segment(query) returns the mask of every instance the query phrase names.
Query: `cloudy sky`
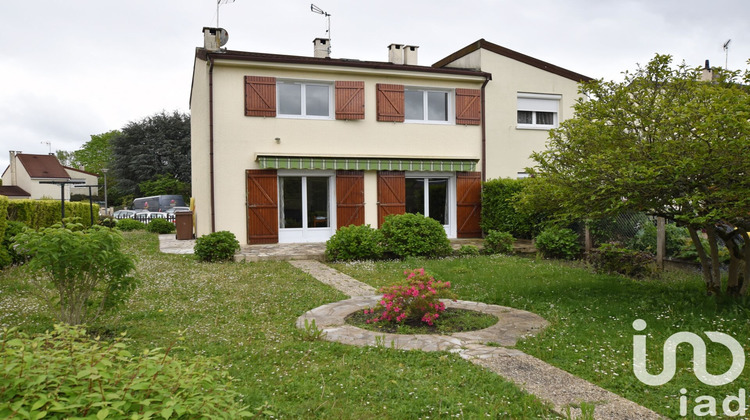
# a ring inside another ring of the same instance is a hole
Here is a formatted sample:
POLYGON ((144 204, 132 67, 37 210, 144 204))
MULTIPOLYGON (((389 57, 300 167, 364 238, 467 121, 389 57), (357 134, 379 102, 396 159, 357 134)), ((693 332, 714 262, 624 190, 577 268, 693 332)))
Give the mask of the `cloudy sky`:
MULTIPOLYGON (((195 47, 202 45, 202 26, 216 26, 216 0, 66 0, 2 1, 0 8, 0 122, 0 171, 8 165, 8 149, 38 154, 58 150, 75 151, 93 135, 107 132, 161 111, 189 112, 189 97, 195 47)), ((542 0, 527 1, 507 0, 315 0, 316 5, 331 14, 332 57, 385 61, 389 43, 419 45, 419 63, 427 66, 480 38, 594 78, 619 80, 621 71, 635 68, 637 63, 646 63, 657 53, 672 54, 676 60, 700 67, 708 58, 713 66, 724 66, 726 57, 722 45, 731 38, 727 63, 730 69, 745 69, 750 55, 750 2, 746 0, 542 0)), ((227 49, 312 56, 312 39, 325 36, 326 17, 310 12, 310 0, 238 0, 220 6, 219 25, 229 31, 227 49)))

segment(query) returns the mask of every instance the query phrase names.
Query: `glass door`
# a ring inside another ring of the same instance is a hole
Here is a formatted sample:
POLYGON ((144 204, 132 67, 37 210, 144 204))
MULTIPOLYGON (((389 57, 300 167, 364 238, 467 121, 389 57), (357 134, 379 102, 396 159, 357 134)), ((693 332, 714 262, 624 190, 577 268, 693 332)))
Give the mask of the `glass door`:
POLYGON ((333 233, 332 228, 333 224, 332 219, 333 198, 331 193, 333 177, 329 176, 285 175, 279 175, 279 242, 325 242, 333 233))

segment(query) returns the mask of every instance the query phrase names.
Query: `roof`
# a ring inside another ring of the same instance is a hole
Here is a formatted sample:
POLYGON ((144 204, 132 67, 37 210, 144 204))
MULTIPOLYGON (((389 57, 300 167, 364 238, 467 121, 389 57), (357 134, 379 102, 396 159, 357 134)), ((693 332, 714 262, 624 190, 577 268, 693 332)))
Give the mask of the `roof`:
POLYGON ((433 66, 403 65, 386 62, 365 61, 350 59, 321 58, 317 57, 285 55, 228 50, 210 51, 204 48, 196 48, 196 57, 202 60, 215 59, 255 62, 264 62, 313 65, 333 66, 374 69, 379 70, 394 70, 416 72, 473 76, 483 77, 490 80, 492 74, 476 70, 448 68, 437 68, 433 66))
POLYGON ((63 166, 65 170, 73 171, 84 174, 92 176, 96 176, 98 177, 99 175, 94 173, 88 172, 84 170, 79 169, 67 166, 63 166))
POLYGON ((24 190, 20 187, 16 186, 0 186, 0 195, 11 197, 30 197, 30 194, 24 190))
POLYGON ((443 68, 450 63, 471 53, 480 49, 484 49, 537 68, 578 82, 587 82, 593 80, 592 78, 560 67, 524 54, 509 49, 482 39, 477 41, 450 55, 433 64, 433 68, 443 68))
POLYGON ((19 160, 31 178, 55 178, 70 179, 69 175, 65 169, 54 155, 46 155, 24 154, 18 154, 16 155, 19 160))

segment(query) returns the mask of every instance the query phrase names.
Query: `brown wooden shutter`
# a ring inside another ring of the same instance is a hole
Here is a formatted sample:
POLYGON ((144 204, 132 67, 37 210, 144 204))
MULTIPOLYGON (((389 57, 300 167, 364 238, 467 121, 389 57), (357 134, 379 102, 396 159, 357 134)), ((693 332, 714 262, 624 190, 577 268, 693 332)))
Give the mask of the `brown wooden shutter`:
POLYGON ((265 170, 247 170, 247 203, 248 209, 247 214, 248 244, 255 244, 278 243, 278 194, 277 171, 273 169, 265 170))
POLYGON ((364 90, 364 82, 360 81, 336 81, 335 86, 336 120, 349 120, 364 119, 365 113, 364 90))
POLYGON ((376 84, 377 121, 404 122, 404 85, 382 84, 376 84))
POLYGON ((457 182, 456 186, 457 196, 457 237, 462 238, 476 238, 481 237, 480 217, 481 215, 481 172, 457 172, 457 182))
POLYGON ((337 216, 337 228, 352 225, 363 225, 365 220, 364 209, 364 171, 336 171, 336 178, 337 216))
POLYGON ((276 79, 273 77, 245 76, 245 116, 276 117, 276 79))
POLYGON ((405 173, 401 171, 378 171, 377 193, 378 197, 378 227, 382 226, 385 216, 393 214, 404 214, 406 210, 405 199, 405 173))
POLYGON ((479 125, 481 121, 481 91, 478 89, 456 89, 456 124, 471 125, 479 125))

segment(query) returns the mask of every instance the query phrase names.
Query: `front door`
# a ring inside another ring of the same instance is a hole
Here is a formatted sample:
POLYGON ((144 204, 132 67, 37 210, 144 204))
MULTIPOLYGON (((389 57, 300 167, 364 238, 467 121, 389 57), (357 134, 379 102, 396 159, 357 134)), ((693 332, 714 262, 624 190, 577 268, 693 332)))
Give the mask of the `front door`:
POLYGON ((333 175, 326 172, 314 172, 299 173, 279 171, 278 183, 279 189, 279 242, 284 243, 307 242, 325 242, 332 236, 335 231, 333 192, 334 190, 333 175))

